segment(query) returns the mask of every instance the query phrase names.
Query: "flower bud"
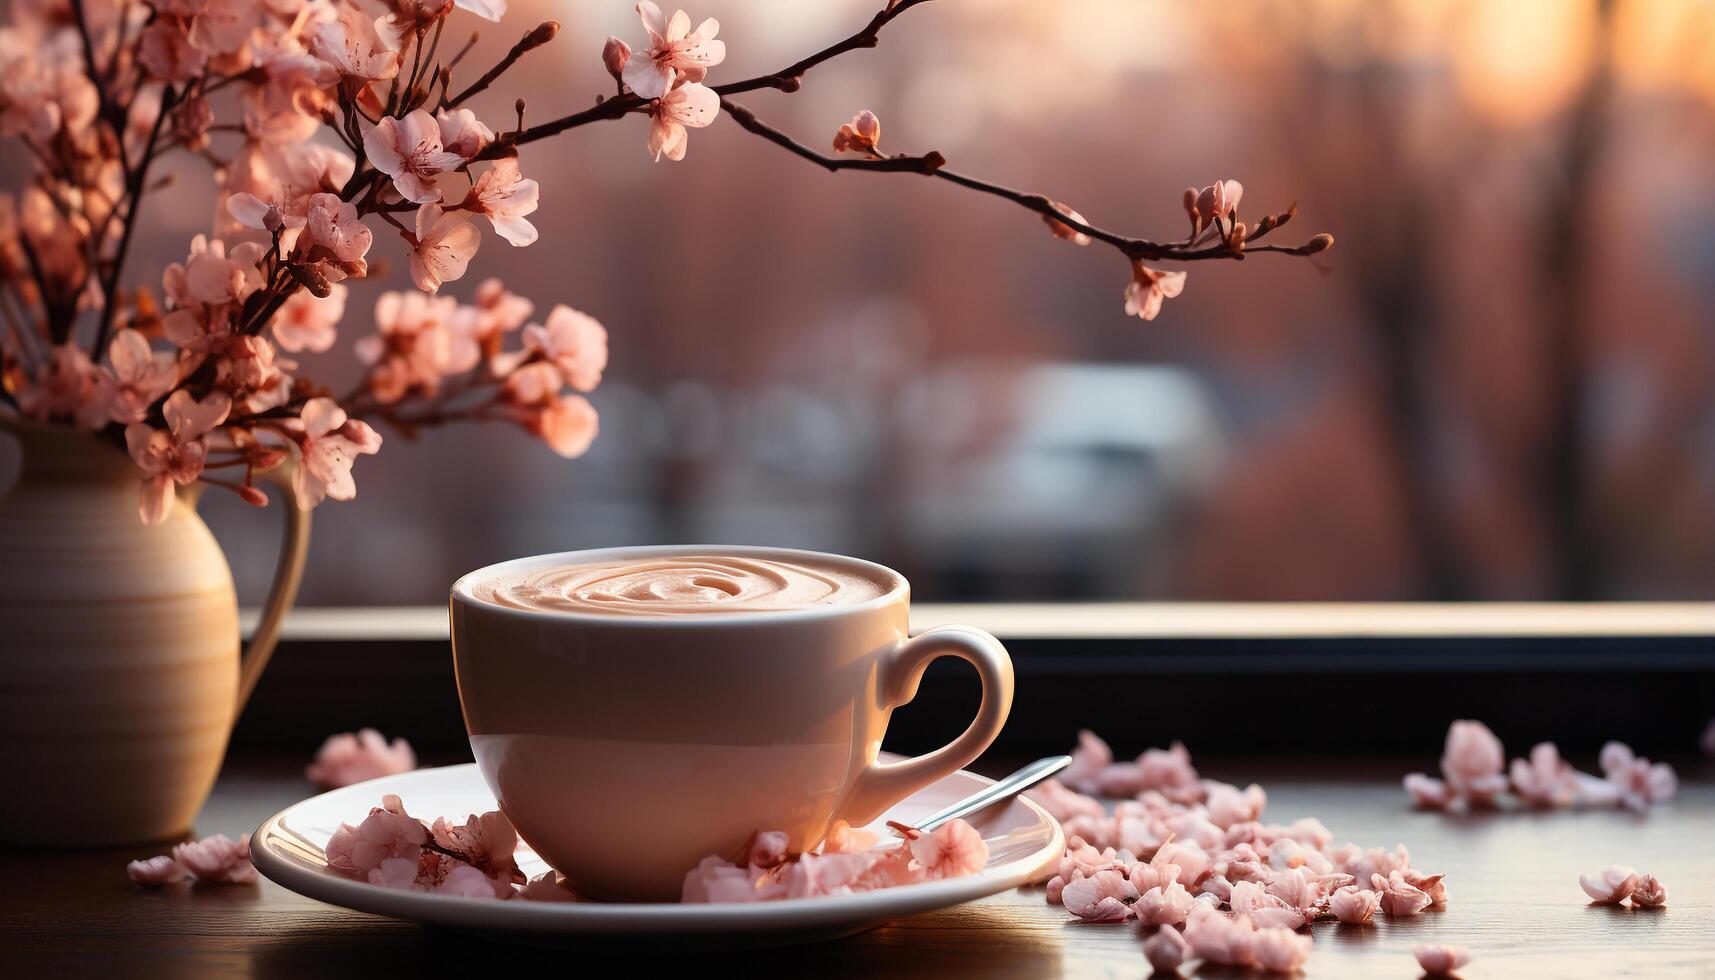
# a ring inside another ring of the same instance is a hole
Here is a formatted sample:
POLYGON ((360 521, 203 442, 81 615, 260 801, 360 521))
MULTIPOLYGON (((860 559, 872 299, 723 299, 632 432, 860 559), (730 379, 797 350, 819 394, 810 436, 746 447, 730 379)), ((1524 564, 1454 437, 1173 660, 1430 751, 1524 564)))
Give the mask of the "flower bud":
POLYGON ((265 507, 268 503, 266 495, 256 487, 249 485, 243 485, 236 488, 239 496, 246 504, 257 507, 265 507))
POLYGON ((873 147, 879 143, 880 129, 879 118, 870 110, 866 109, 859 112, 853 119, 853 128, 857 136, 873 147))
POLYGON ((1313 255, 1326 251, 1332 247, 1334 243, 1333 235, 1326 233, 1322 233, 1313 237, 1300 248, 1299 253, 1303 255, 1313 255))
POLYGON ((602 50, 602 58, 604 66, 612 77, 617 81, 621 80, 622 73, 631 56, 631 49, 624 41, 615 36, 609 36, 602 50))
POLYGON ((269 205, 263 216, 263 228, 271 233, 282 231, 284 225, 283 214, 279 205, 275 203, 269 205))

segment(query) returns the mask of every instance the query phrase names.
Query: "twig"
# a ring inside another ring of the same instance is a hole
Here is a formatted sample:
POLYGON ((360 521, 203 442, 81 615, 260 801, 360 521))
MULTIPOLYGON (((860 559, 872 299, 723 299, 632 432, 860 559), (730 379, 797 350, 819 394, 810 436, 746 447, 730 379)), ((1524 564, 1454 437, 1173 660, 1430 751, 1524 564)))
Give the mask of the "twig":
POLYGON ((712 87, 716 93, 725 96, 767 88, 788 92, 798 91, 802 76, 815 67, 848 51, 877 46, 881 29, 904 12, 930 0, 900 0, 887 6, 873 17, 863 29, 841 41, 774 73, 712 87))
POLYGON ((509 69, 526 53, 551 41, 559 31, 559 23, 550 20, 539 25, 521 38, 498 63, 471 85, 450 100, 442 99, 441 108, 455 108, 473 96, 485 90, 498 78, 509 69))
POLYGON ((163 87, 160 107, 142 152, 142 158, 134 171, 128 171, 127 192, 127 212, 120 240, 107 280, 103 285, 103 304, 95 343, 91 350, 92 357, 99 359, 103 353, 118 306, 116 289, 136 226, 141 203, 140 194, 155 155, 156 145, 165 120, 177 103, 177 94, 169 84, 163 87))
POLYGON ((1249 252, 1276 252, 1299 255, 1316 254, 1328 246, 1317 239, 1295 248, 1264 244, 1235 251, 1224 237, 1208 247, 1196 248, 1180 243, 1160 243, 1149 239, 1127 237, 1095 227, 1064 214, 1044 195, 1020 191, 945 169, 943 156, 935 151, 920 156, 832 157, 810 148, 764 122, 743 106, 722 98, 721 107, 742 128, 832 172, 844 170, 915 173, 944 180, 986 194, 1001 197, 1116 248, 1132 261, 1149 260, 1189 261, 1226 258, 1241 259, 1249 252))

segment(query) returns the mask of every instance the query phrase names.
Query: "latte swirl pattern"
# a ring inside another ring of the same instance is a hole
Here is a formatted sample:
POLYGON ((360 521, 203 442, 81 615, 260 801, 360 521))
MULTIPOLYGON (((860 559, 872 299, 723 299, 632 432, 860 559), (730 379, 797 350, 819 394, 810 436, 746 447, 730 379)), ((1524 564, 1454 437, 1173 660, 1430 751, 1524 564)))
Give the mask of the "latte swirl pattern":
POLYGON ((774 559, 725 556, 667 556, 535 569, 475 585, 473 591, 479 600, 508 608, 644 617, 800 610, 806 608, 853 605, 875 599, 891 591, 892 583, 879 575, 843 565, 801 563, 774 559))

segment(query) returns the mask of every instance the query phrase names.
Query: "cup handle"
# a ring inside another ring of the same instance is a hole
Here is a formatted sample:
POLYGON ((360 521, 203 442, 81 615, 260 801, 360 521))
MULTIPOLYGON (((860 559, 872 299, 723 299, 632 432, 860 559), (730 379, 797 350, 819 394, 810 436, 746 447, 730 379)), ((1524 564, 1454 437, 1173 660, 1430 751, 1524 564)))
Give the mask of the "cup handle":
POLYGON ((294 458, 262 476, 279 487, 284 505, 284 536, 272 583, 255 630, 241 654, 238 693, 234 711, 234 723, 248 701, 276 647, 284 617, 294 603, 303 576, 311 524, 311 512, 300 507, 293 487, 292 470, 297 463, 294 458))
POLYGON ((889 711, 913 700, 928 663, 942 656, 957 656, 976 667, 982 686, 982 700, 975 719, 956 740, 928 754, 896 763, 871 762, 858 777, 836 816, 858 827, 877 819, 890 806, 925 786, 967 765, 992 743, 1001 730, 1010 712, 1014 683, 1011 661, 1002 644, 988 632, 965 626, 945 626, 931 629, 900 643, 882 663, 881 680, 885 706, 889 711))

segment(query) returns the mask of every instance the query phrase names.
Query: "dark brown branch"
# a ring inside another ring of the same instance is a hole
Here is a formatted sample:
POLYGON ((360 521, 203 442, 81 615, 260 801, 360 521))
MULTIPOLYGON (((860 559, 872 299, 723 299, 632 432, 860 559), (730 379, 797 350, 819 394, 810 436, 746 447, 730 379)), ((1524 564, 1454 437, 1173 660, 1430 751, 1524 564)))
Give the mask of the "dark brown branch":
MULTIPOLYGON (((800 78, 811 69, 848 51, 876 46, 881 28, 905 12, 930 0, 899 0, 884 8, 860 31, 777 72, 711 87, 716 93, 724 96, 762 89, 775 89, 789 92, 798 90, 800 78)), ((629 93, 604 101, 588 109, 510 134, 504 134, 484 149, 475 160, 494 159, 509 154, 514 147, 537 141, 589 123, 619 118, 627 114, 645 109, 649 102, 629 93)))
MULTIPOLYGON (((1198 249, 1187 243, 1160 243, 1148 239, 1126 237, 1069 217, 1055 207, 1052 200, 1043 195, 1019 191, 946 169, 944 157, 935 151, 919 156, 834 157, 816 151, 766 123, 742 105, 723 99, 720 105, 740 127, 830 171, 851 170, 878 172, 908 172, 941 179, 986 194, 1001 197, 1118 249, 1132 261, 1149 260, 1190 261, 1227 258, 1242 259, 1248 252, 1274 252, 1297 255, 1310 255, 1324 251, 1333 244, 1331 236, 1316 236, 1300 247, 1260 245, 1235 249, 1224 239, 1198 249)), ((1281 222, 1277 219, 1268 225, 1275 228, 1281 222)))
POLYGON ((488 88, 492 83, 508 70, 525 54, 548 43, 557 35, 560 26, 557 22, 549 20, 539 25, 517 42, 501 60, 474 83, 449 101, 443 98, 440 108, 454 108, 488 88))
POLYGON ((770 88, 788 92, 798 91, 802 76, 819 65, 849 51, 877 46, 881 29, 906 11, 930 0, 900 0, 887 6, 873 17, 863 29, 839 42, 774 73, 712 87, 715 92, 723 96, 770 88))
POLYGON ((129 171, 125 197, 127 210, 121 238, 106 281, 103 285, 103 306, 92 356, 99 359, 104 351, 108 336, 118 308, 117 286, 137 223, 142 192, 164 122, 177 104, 177 95, 169 84, 163 87, 160 106, 136 169, 129 171))

